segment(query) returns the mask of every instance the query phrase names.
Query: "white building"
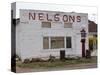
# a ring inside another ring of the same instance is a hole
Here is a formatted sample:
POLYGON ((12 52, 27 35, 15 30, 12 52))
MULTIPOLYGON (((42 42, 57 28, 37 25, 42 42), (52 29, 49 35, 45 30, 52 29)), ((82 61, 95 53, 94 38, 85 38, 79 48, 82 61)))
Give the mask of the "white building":
MULTIPOLYGON (((87 34, 88 32, 88 14, 84 13, 66 12, 53 11, 37 10, 20 9, 19 11, 20 15, 20 21, 16 26, 16 53, 22 60, 29 58, 29 59, 33 58, 37 58, 48 59, 50 55, 57 57, 55 58, 60 58, 61 52, 62 50, 64 54, 65 52, 65 57, 70 56, 77 56, 81 57, 82 55, 82 50, 81 35, 80 31, 84 28, 87 34)), ((88 37, 86 37, 86 42, 85 44, 87 50, 88 48, 88 37)))

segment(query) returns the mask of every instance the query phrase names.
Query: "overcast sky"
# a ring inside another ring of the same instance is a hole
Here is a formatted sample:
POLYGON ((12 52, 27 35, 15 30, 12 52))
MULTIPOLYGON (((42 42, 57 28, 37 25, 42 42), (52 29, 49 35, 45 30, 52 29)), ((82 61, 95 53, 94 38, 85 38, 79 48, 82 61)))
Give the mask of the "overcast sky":
POLYGON ((89 6, 79 6, 73 5, 59 4, 49 4, 41 3, 43 4, 39 3, 29 3, 23 2, 25 3, 21 2, 19 2, 17 3, 16 14, 17 14, 16 17, 19 18, 19 9, 29 9, 38 10, 42 10, 55 11, 69 12, 85 13, 88 13, 88 16, 89 20, 95 21, 97 24, 97 10, 98 12, 97 7, 89 6))

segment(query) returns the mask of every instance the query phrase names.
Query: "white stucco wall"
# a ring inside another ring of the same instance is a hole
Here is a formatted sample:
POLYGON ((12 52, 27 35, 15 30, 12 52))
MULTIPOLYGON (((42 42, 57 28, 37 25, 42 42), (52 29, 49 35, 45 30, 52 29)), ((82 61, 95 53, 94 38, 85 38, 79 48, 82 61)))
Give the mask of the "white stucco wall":
MULTIPOLYGON (((52 37, 53 36, 61 36, 65 37, 70 36, 72 37, 72 47, 71 49, 63 48, 66 52, 66 56, 69 55, 79 56, 81 57, 82 50, 81 47, 81 36, 80 32, 82 28, 83 24, 87 33, 88 33, 88 15, 83 13, 66 13, 66 12, 63 14, 77 15, 80 15, 81 17, 81 22, 73 22, 73 28, 64 28, 64 22, 51 22, 51 28, 42 28, 41 25, 41 21, 35 21, 37 20, 31 21, 27 20, 27 18, 25 18, 25 15, 23 16, 24 13, 28 13, 30 10, 20 10, 20 22, 16 27, 16 52, 21 58, 23 60, 27 58, 45 58, 50 56, 50 54, 54 56, 60 56, 60 50, 62 49, 58 48, 60 49, 45 49, 44 51, 43 46, 43 37, 46 36, 52 37)), ((54 13, 58 13, 62 14, 64 13, 60 12, 46 11, 37 11, 39 12, 50 13, 48 14, 54 13)), ((88 38, 86 38, 86 49, 88 49, 88 38)), ((37 10, 31 10, 32 13, 33 12, 37 10)))

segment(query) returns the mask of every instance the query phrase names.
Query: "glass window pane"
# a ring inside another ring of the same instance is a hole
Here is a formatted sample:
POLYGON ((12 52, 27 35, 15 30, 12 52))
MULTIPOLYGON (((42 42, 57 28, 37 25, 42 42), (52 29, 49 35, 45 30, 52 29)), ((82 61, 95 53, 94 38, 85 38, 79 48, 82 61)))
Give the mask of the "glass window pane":
POLYGON ((71 38, 72 37, 66 37, 66 48, 71 48, 72 47, 71 38))
POLYGON ((64 28, 72 28, 72 23, 64 23, 64 28))
POLYGON ((43 49, 49 49, 49 38, 47 37, 43 37, 43 49))
POLYGON ((64 48, 64 37, 51 37, 51 47, 52 49, 59 48, 64 48))
POLYGON ((42 22, 42 27, 45 28, 51 28, 51 22, 42 22))

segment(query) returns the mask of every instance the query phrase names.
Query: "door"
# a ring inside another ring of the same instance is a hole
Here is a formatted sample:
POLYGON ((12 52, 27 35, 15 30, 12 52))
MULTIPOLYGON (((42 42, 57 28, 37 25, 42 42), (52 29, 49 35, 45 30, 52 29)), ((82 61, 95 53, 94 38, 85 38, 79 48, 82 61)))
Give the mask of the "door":
POLYGON ((60 58, 61 60, 65 59, 65 50, 60 50, 60 58))

